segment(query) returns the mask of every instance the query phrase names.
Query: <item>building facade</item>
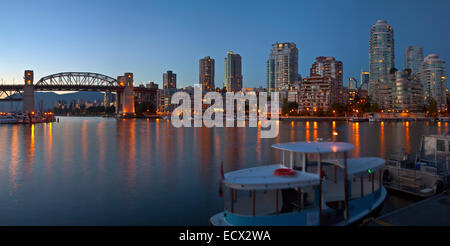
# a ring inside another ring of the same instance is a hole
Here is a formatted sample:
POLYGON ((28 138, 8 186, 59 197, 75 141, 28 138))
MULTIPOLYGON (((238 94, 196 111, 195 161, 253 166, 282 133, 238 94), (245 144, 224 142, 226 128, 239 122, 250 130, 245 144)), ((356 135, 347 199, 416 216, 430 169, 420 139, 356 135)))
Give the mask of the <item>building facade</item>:
POLYGON ((278 43, 272 44, 272 48, 270 52, 270 56, 267 62, 267 90, 272 91, 289 90, 291 86, 298 82, 299 77, 298 70, 298 50, 295 43, 280 43, 276 42, 278 43))
POLYGON ((365 71, 361 71, 360 78, 360 87, 359 87, 360 89, 368 91, 369 85, 369 80, 370 82, 369 76, 369 72, 365 71))
POLYGON ((420 72, 421 67, 424 58, 423 49, 421 46, 408 46, 405 51, 405 69, 411 69, 411 74, 414 76, 420 72))
POLYGON ((391 69, 395 67, 394 58, 394 31, 392 27, 388 25, 386 21, 382 20, 378 20, 375 25, 372 26, 370 31, 369 50, 369 64, 370 68, 369 79, 369 96, 373 98, 376 93, 376 87, 381 88, 385 85, 375 86, 379 83, 383 84, 389 82, 389 73, 391 69))
POLYGON ((337 100, 333 97, 334 85, 335 87, 334 79, 330 77, 314 74, 309 77, 303 79, 299 95, 299 109, 305 111, 313 111, 326 110, 337 100))
POLYGON ((337 60, 333 57, 325 57, 321 56, 317 57, 310 70, 310 75, 319 75, 323 77, 328 77, 332 78, 332 82, 333 84, 331 94, 332 92, 333 102, 339 103, 343 103, 344 97, 343 99, 344 94, 343 89, 343 63, 337 60))
POLYGON ((224 73, 224 86, 228 92, 233 92, 240 91, 242 88, 243 83, 242 70, 242 60, 241 56, 230 51, 225 59, 224 66, 225 64, 224 73))
POLYGON ((215 89, 215 80, 214 82, 215 76, 215 60, 211 58, 208 56, 204 57, 206 58, 200 59, 199 64, 199 83, 202 87, 203 92, 204 91, 214 91, 215 89))
POLYGON ((440 110, 444 110, 447 106, 446 97, 446 77, 445 62, 436 54, 429 54, 424 60, 422 64, 421 73, 421 78, 423 89, 424 99, 425 103, 429 102, 432 98, 436 101, 438 106, 440 110))
POLYGON ((169 70, 169 71, 163 74, 163 88, 166 89, 175 89, 177 88, 176 81, 176 74, 169 70))
POLYGON ((395 80, 393 84, 391 89, 392 107, 392 111, 397 112, 409 112, 420 111, 423 107, 423 97, 421 83, 414 79, 413 75, 410 69, 406 69, 403 71, 395 71, 395 80))
POLYGON ((349 77, 348 84, 348 89, 355 90, 358 88, 358 84, 356 79, 352 77, 350 79, 349 77))

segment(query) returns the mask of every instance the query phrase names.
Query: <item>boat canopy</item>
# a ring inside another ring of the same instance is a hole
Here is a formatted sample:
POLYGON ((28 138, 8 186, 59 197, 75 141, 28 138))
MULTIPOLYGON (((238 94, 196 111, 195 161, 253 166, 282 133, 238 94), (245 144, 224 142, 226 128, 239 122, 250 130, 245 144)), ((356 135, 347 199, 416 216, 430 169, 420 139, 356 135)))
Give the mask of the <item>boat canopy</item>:
POLYGON ((354 149, 354 145, 349 143, 343 142, 291 142, 287 143, 283 143, 277 144, 272 145, 272 147, 280 150, 287 151, 303 153, 330 153, 347 152, 354 149))
POLYGON ((225 185, 231 188, 241 190, 263 190, 280 189, 300 187, 308 187, 316 185, 319 185, 319 175, 293 170, 296 175, 282 176, 274 175, 274 171, 278 169, 286 168, 284 165, 276 164, 274 165, 268 165, 257 167, 234 171, 226 173, 224 181, 225 185))
POLYGON ((351 178, 358 177, 368 173, 371 173, 376 170, 380 168, 385 164, 385 160, 381 158, 373 157, 362 157, 360 158, 352 158, 347 160, 347 171, 350 179, 351 178))

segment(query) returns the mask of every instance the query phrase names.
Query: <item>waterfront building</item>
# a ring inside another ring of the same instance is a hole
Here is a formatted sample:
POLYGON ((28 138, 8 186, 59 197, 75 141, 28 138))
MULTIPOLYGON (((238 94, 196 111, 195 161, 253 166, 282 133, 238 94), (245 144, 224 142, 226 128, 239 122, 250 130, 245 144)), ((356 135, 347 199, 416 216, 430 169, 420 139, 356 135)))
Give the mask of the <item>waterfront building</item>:
POLYGON ((391 96, 392 100, 391 109, 395 112, 407 112, 418 111, 423 108, 423 97, 421 83, 414 79, 411 69, 408 68, 403 71, 395 71, 395 80, 392 84, 392 94, 391 96))
MULTIPOLYGON (((377 93, 376 88, 384 88, 389 81, 389 75, 391 68, 395 68, 394 57, 394 32, 392 27, 384 20, 378 20, 375 25, 372 26, 370 31, 369 50, 369 64, 370 68, 369 79, 369 97, 375 98, 375 94, 377 93)), ((383 98, 381 96, 377 98, 383 98)), ((380 104, 382 102, 376 102, 380 104)))
POLYGON ((204 91, 214 91, 215 89, 215 80, 214 82, 215 76, 215 60, 211 58, 208 56, 204 57, 206 58, 200 59, 199 64, 199 83, 202 87, 203 92, 204 91))
POLYGON ((163 88, 166 89, 175 89, 177 88, 176 81, 176 74, 169 70, 169 71, 163 74, 163 88))
POLYGON ((408 46, 405 50, 405 69, 411 69, 411 73, 413 77, 420 72, 421 66, 423 62, 424 56, 423 52, 423 48, 420 46, 414 45, 416 46, 408 46))
POLYGON ((349 77, 348 84, 348 89, 355 90, 358 88, 358 83, 356 79, 352 77, 350 79, 349 77))
POLYGON ((324 76, 313 74, 310 77, 304 78, 301 85, 301 89, 299 95, 299 106, 300 110, 314 111, 323 110, 327 110, 336 100, 333 96, 334 87, 336 86, 335 81, 332 77, 324 76))
POLYGON ((228 52, 224 62, 225 67, 224 72, 224 86, 228 92, 236 92, 241 90, 242 88, 243 83, 242 70, 242 60, 241 56, 230 51, 231 52, 228 52))
POLYGON ((429 102, 429 100, 434 99, 437 103, 439 109, 443 110, 447 107, 446 96, 446 77, 445 62, 436 54, 429 54, 424 60, 422 64, 421 71, 421 77, 425 102, 429 102))
POLYGON ((272 49, 271 49, 269 58, 267 61, 267 87, 268 91, 272 91, 289 90, 292 85, 299 81, 298 66, 298 50, 295 43, 277 43, 272 44, 272 49))
POLYGON ((310 70, 310 75, 319 75, 323 77, 328 77, 332 78, 332 82, 333 84, 331 93, 332 93, 333 102, 340 103, 344 103, 343 80, 343 65, 341 61, 337 61, 334 57, 325 57, 321 56, 317 57, 310 70))

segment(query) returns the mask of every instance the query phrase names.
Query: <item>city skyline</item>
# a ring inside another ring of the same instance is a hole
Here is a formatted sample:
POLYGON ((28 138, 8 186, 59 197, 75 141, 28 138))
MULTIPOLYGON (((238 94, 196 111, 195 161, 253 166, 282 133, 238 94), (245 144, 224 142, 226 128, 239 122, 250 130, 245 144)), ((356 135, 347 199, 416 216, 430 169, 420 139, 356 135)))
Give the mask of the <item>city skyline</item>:
MULTIPOLYGON (((225 58, 227 51, 232 50, 242 56, 242 72, 244 79, 243 87, 257 87, 266 85, 266 62, 270 52, 271 45, 276 42, 294 42, 299 50, 299 72, 302 77, 306 76, 311 65, 317 56, 332 56, 344 63, 344 85, 350 76, 358 78, 361 70, 369 71, 369 58, 368 43, 371 27, 378 19, 385 19, 395 30, 395 65, 399 70, 403 69, 405 48, 411 45, 421 45, 424 49, 424 56, 435 53, 446 62, 449 57, 450 51, 446 44, 450 35, 442 31, 449 18, 445 13, 447 2, 439 2, 440 7, 436 9, 436 3, 425 5, 417 0, 406 5, 399 2, 390 3, 390 9, 383 9, 375 3, 362 3, 350 1, 336 3, 332 2, 323 11, 328 15, 324 21, 333 19, 333 25, 324 26, 323 21, 318 24, 313 21, 320 17, 306 13, 321 7, 321 4, 303 3, 293 3, 293 7, 286 11, 291 15, 285 18, 292 23, 286 27, 272 22, 278 18, 278 14, 272 13, 269 4, 256 6, 258 11, 251 11, 252 3, 243 3, 240 9, 229 11, 232 3, 215 3, 207 8, 200 2, 188 4, 181 2, 138 2, 127 7, 122 17, 117 19, 106 14, 98 16, 95 12, 104 7, 107 14, 123 7, 123 3, 97 1, 93 3, 85 2, 69 3, 70 11, 44 18, 38 11, 31 12, 26 9, 47 9, 56 13, 62 9, 52 1, 45 1, 41 3, 28 2, 12 3, 2 7, 8 10, 0 19, 0 28, 7 30, 0 53, 3 58, 0 62, 0 78, 4 78, 4 83, 22 83, 22 71, 26 69, 34 70, 36 79, 51 74, 64 71, 95 71, 115 77, 126 72, 134 72, 136 84, 153 81, 162 87, 162 74, 169 69, 178 74, 178 88, 195 84, 198 79, 198 59, 208 56, 219 61, 225 58), (206 24, 211 30, 200 28, 200 21, 194 18, 195 14, 206 9, 217 18, 206 24), (179 17, 172 20, 166 17, 157 18, 167 12, 167 5, 171 5, 175 15, 179 17), (415 18, 410 13, 417 10, 423 12, 424 18, 415 18), (83 12, 84 20, 77 19, 77 10, 91 9, 83 12), (244 38, 226 37, 225 33, 229 31, 244 38), (175 35, 155 35, 166 32, 166 28, 173 31, 175 35), (225 25, 217 20, 227 17, 231 20, 225 25), (203 35, 209 32, 215 34, 205 39, 203 35), (296 16, 292 14, 304 11, 306 15, 296 16), (335 7, 342 11, 337 15, 333 13, 335 7), (357 21, 345 16, 351 13, 357 21), (180 43, 178 36, 187 39, 180 43), (65 31, 60 31, 61 26, 67 27, 65 31), (154 17, 147 19, 149 12, 154 17), (24 16, 29 17, 21 19, 16 16, 24 16), (32 21, 38 17, 41 22, 32 21), (50 35, 57 30, 61 33, 50 35), (249 16, 242 16, 247 11, 249 16), (54 21, 59 15, 59 22, 54 21)), ((222 85, 223 67, 218 65, 216 69, 216 86, 222 85)))

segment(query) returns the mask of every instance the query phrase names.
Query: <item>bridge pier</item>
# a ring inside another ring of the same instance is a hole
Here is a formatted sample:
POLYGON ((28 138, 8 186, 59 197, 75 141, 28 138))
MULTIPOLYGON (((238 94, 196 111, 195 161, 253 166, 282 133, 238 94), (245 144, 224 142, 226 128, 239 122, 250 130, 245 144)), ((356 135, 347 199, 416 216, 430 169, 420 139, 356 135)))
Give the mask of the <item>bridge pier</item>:
POLYGON ((24 74, 24 78, 25 86, 23 90, 24 91, 23 96, 23 112, 26 113, 30 113, 34 112, 34 86, 33 84, 34 74, 32 70, 26 70, 24 74))
POLYGON ((119 86, 123 87, 123 90, 121 90, 117 92, 116 109, 116 113, 122 115, 134 115, 135 111, 134 102, 134 98, 133 77, 133 73, 125 73, 124 76, 118 76, 117 81, 119 82, 119 86))

